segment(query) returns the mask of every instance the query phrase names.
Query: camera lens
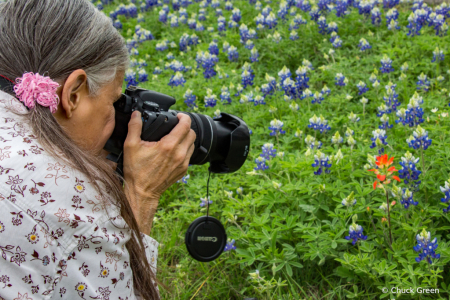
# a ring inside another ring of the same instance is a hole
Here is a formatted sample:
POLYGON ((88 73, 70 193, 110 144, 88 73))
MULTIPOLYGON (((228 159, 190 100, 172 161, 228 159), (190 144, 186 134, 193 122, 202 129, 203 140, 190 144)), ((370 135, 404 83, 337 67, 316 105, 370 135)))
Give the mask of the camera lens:
POLYGON ((210 162, 211 171, 215 173, 229 173, 238 170, 244 163, 248 154, 250 143, 250 137, 248 128, 244 121, 235 116, 224 113, 217 119, 213 119, 207 115, 177 111, 173 112, 187 114, 191 119, 191 128, 196 134, 196 139, 194 143, 195 149, 190 161, 191 165, 201 165, 207 162, 210 162))

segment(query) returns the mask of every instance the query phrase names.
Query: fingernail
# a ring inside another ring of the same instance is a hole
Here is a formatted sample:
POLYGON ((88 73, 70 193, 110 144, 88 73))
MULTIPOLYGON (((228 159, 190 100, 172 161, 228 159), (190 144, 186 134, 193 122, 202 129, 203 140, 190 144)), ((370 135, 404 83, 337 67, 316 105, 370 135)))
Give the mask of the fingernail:
POLYGON ((140 116, 140 111, 137 110, 133 112, 132 117, 133 118, 141 117, 140 116))

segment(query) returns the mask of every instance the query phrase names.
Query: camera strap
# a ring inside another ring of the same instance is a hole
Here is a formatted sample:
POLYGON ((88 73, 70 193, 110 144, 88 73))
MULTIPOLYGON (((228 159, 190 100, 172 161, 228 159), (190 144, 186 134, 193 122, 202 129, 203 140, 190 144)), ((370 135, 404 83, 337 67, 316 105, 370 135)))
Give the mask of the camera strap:
POLYGON ((0 90, 1 90, 5 92, 9 93, 14 91, 13 86, 14 88, 14 82, 9 79, 6 77, 0 74, 0 90))

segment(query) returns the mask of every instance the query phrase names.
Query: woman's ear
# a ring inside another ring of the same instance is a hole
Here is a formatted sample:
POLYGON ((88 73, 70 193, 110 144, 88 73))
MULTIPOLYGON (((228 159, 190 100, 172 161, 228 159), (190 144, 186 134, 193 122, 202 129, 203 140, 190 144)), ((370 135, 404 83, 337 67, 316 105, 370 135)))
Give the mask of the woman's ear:
POLYGON ((87 76, 85 70, 79 69, 71 73, 63 84, 58 90, 58 93, 60 98, 60 102, 58 110, 60 117, 71 118, 74 111, 79 107, 81 99, 89 96, 89 91, 87 83, 87 76))

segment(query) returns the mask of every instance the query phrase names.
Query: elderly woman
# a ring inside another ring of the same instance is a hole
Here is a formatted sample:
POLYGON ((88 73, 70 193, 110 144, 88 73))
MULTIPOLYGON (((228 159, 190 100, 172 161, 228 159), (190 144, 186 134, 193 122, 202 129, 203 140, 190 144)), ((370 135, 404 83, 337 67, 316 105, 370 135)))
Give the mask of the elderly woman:
POLYGON ((0 91, 0 279, 0 299, 160 299, 156 278, 157 242, 148 236, 160 196, 167 188, 185 175, 194 149, 195 133, 190 128, 190 118, 182 113, 178 115, 179 123, 170 133, 158 142, 141 141, 142 120, 137 112, 133 113, 124 147, 124 177, 118 176, 105 158, 103 148, 115 126, 115 112, 113 104, 121 96, 124 73, 128 66, 128 53, 123 40, 107 17, 86 0, 8 0, 0 5, 0 76, 11 85, 0 91))

